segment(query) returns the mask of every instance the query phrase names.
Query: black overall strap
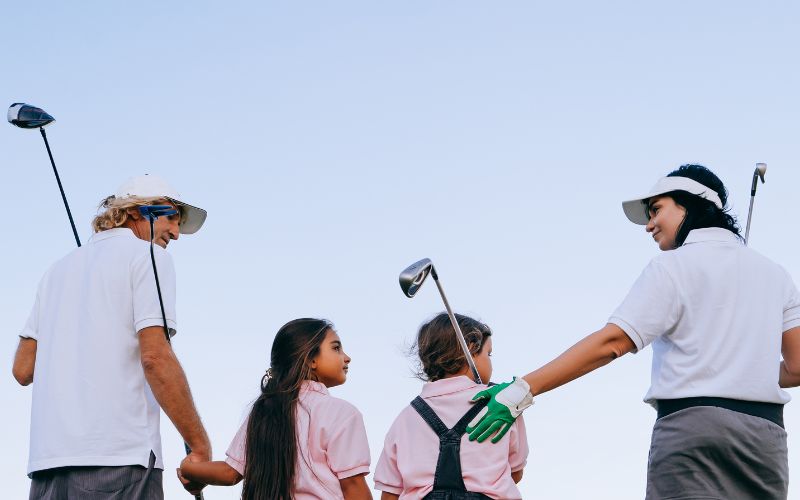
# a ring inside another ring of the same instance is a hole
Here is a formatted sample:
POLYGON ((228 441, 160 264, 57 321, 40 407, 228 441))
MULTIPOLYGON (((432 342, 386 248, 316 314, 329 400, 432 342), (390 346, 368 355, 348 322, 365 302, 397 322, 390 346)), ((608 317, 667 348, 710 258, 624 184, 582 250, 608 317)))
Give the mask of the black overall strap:
POLYGON ((467 426, 488 403, 488 399, 476 402, 470 410, 464 414, 452 429, 448 429, 435 412, 420 396, 411 401, 411 406, 415 409, 427 424, 432 428, 439 438, 440 444, 436 470, 434 476, 433 490, 431 498, 437 498, 435 493, 440 492, 456 493, 454 497, 446 496, 441 498, 488 498, 482 495, 474 497, 468 493, 464 484, 460 459, 460 449, 461 439, 467 426))

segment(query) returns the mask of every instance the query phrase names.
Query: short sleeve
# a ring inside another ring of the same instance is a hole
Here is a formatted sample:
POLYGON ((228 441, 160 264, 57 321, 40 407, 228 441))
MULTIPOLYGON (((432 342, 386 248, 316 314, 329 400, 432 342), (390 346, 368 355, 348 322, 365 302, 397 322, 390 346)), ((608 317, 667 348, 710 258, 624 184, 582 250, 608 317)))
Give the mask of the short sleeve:
POLYGON ((400 496, 403 490, 403 479, 398 466, 397 459, 397 444, 393 430, 391 428, 384 441, 384 447, 376 467, 374 478, 375 489, 400 496))
POLYGON ((785 272, 787 284, 786 287, 787 291, 785 295, 787 298, 783 308, 783 333, 793 328, 800 326, 800 294, 790 275, 785 272))
POLYGON ((226 458, 225 462, 237 471, 240 475, 244 475, 245 464, 246 460, 246 436, 249 419, 245 419, 229 446, 226 452, 226 458))
POLYGON ((39 311, 40 305, 39 294, 37 290, 37 294, 32 308, 27 321, 23 330, 20 332, 19 337, 38 340, 38 333, 39 311))
POLYGON ((337 427, 328 440, 325 449, 328 464, 331 470, 339 480, 369 472, 370 460, 370 454, 366 431, 362 416, 356 409, 352 408, 352 413, 349 417, 342 419, 337 427))
POLYGON ((642 272, 621 304, 607 321, 618 326, 632 339, 638 352, 657 338, 673 330, 678 322, 681 309, 677 290, 673 280, 662 263, 654 258, 642 272))
MULTIPOLYGON (((134 321, 134 326, 137 333, 144 328, 154 326, 163 326, 163 321, 152 263, 149 251, 134 260, 131 265, 134 321)), ((162 247, 155 247, 154 252, 158 275, 158 279, 162 296, 168 327, 173 330, 177 330, 175 310, 176 294, 176 281, 174 265, 171 256, 162 247)))
POLYGON ((522 414, 516 420, 511 429, 511 437, 509 447, 509 464, 513 473, 523 469, 526 465, 529 452, 525 423, 522 414))

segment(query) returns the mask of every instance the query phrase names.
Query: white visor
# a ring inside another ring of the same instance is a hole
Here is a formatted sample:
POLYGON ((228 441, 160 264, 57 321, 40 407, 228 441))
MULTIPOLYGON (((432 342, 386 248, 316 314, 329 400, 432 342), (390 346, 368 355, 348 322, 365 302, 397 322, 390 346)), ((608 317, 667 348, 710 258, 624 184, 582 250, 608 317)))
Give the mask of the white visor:
POLYGON ((179 223, 180 234, 193 234, 201 228, 207 217, 207 212, 202 209, 181 201, 181 197, 174 188, 161 177, 154 175, 145 174, 145 175, 131 178, 124 182, 116 191, 115 196, 120 199, 129 197, 152 198, 166 198, 180 208, 181 214, 181 219, 179 223))
POLYGON ((648 194, 622 203, 624 212, 628 219, 634 223, 642 225, 646 225, 649 220, 649 215, 647 209, 647 200, 653 197, 674 191, 683 191, 698 196, 714 203, 720 209, 724 209, 718 194, 712 189, 692 179, 685 177, 673 176, 662 178, 653 186, 648 194))

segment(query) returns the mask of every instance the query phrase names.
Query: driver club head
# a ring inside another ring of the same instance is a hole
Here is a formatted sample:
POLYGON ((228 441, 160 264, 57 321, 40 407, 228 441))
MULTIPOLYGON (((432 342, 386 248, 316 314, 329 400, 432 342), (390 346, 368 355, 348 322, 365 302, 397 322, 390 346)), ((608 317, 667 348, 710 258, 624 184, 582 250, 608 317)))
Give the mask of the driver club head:
POLYGON ((177 214, 178 212, 175 208, 169 205, 148 205, 144 206, 140 206, 139 209, 140 212, 143 217, 154 220, 161 216, 169 216, 177 214))
POLYGON ((399 280, 400 286, 404 294, 409 298, 413 298, 429 275, 433 272, 433 265, 431 259, 425 258, 410 265, 400 273, 399 280))
POLYGON ((29 129, 40 128, 46 126, 56 120, 50 114, 39 108, 23 103, 14 103, 9 108, 7 118, 11 124, 24 129, 29 129))

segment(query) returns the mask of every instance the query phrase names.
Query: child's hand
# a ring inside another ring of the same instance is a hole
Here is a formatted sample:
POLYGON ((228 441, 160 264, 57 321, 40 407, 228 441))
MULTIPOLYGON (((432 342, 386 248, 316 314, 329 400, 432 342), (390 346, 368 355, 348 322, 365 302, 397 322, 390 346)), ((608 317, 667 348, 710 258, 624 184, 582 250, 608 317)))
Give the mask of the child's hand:
POLYGON ((198 457, 192 454, 185 457, 176 471, 179 480, 183 486, 191 495, 196 496, 200 494, 202 490, 206 485, 202 483, 190 480, 184 477, 184 469, 189 476, 191 469, 191 464, 203 461, 198 457))
POLYGON ((469 439, 472 441, 477 439, 480 443, 497 432, 491 443, 497 443, 506 433, 519 415, 527 408, 533 404, 533 398, 528 385, 523 379, 515 377, 514 382, 498 384, 479 392, 471 400, 476 401, 483 399, 489 399, 487 406, 477 415, 466 429, 469 434, 469 439))

